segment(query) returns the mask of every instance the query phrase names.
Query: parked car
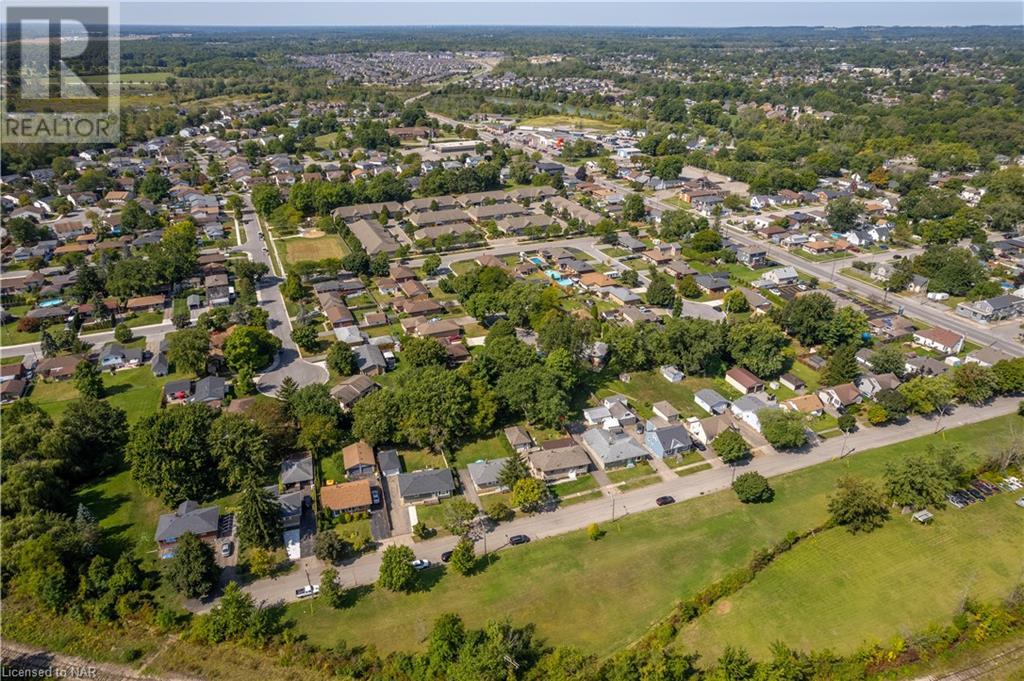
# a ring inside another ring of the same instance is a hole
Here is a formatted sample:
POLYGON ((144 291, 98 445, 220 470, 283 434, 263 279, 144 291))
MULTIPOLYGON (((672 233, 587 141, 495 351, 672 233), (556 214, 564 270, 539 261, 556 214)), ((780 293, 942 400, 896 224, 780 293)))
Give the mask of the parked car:
POLYGON ((307 584, 307 585, 295 590, 295 594, 297 598, 302 598, 311 597, 320 591, 318 585, 315 590, 313 586, 307 584))
POLYGON ((427 569, 431 566, 431 561, 424 559, 413 559, 410 563, 414 569, 419 571, 427 569))
POLYGON ((661 496, 656 499, 656 505, 660 507, 663 506, 669 505, 675 502, 675 499, 671 496, 661 496))
POLYGON ((524 544, 529 542, 530 538, 526 535, 518 534, 520 535, 512 535, 509 539, 509 543, 514 546, 524 544))
POLYGON ((232 555, 233 551, 233 544, 230 540, 221 544, 221 555, 224 557, 228 557, 232 555))
POLYGON ((948 494, 947 497, 947 501, 953 506, 958 509, 961 509, 965 507, 965 504, 961 502, 958 496, 954 494, 948 494))
POLYGON ((446 563, 450 562, 453 553, 452 549, 441 553, 441 558, 442 562, 446 563))
POLYGON ((1024 508, 1024 497, 1022 497, 1016 501, 1016 505, 1020 506, 1020 507, 1024 508))
POLYGON ((376 506, 381 503, 380 491, 375 487, 371 487, 371 495, 372 505, 376 506))

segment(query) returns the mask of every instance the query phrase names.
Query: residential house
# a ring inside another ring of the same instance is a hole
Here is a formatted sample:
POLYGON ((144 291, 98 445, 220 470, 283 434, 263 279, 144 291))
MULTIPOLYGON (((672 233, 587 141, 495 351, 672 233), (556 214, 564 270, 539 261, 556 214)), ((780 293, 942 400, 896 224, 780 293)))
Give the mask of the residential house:
POLYGON ((786 266, 765 272, 762 276, 763 279, 775 285, 785 285, 795 283, 800 279, 794 267, 786 266))
POLYGON ((478 492, 499 491, 505 489, 499 482, 500 473, 507 462, 509 458, 505 457, 491 460, 483 460, 470 463, 467 466, 467 470, 475 488, 478 492))
POLYGON ((741 247, 736 251, 737 261, 747 266, 752 269, 763 267, 767 262, 767 249, 756 247, 750 247, 741 247))
POLYGON ((361 479, 353 481, 322 486, 319 495, 321 507, 329 511, 335 516, 345 513, 356 513, 369 511, 374 504, 373 485, 370 479, 361 479))
POLYGON ((693 439, 702 445, 707 446, 719 435, 728 430, 735 430, 733 422, 729 415, 723 413, 701 419, 692 419, 687 422, 687 427, 693 439))
POLYGON ((135 313, 139 313, 151 311, 162 311, 166 302, 166 297, 161 294, 131 298, 127 301, 125 307, 128 312, 135 313))
POLYGON ((696 391, 694 398, 694 402, 702 409, 708 413, 714 415, 721 414, 728 410, 731 403, 713 389, 707 388, 696 391))
POLYGON ((38 362, 35 368, 36 375, 46 380, 53 380, 58 381, 70 379, 74 374, 76 368, 79 363, 87 359, 80 355, 70 355, 46 358, 38 362))
POLYGON ((515 453, 524 453, 529 451, 534 448, 534 441, 531 435, 521 426, 515 425, 504 428, 504 434, 509 444, 515 453))
POLYGON ((216 506, 202 507, 195 501, 187 500, 181 503, 173 513, 164 514, 159 517, 155 537, 158 548, 158 554, 161 559, 168 559, 174 557, 178 540, 186 534, 192 534, 201 540, 211 544, 217 536, 219 525, 219 510, 216 506))
POLYGON ((669 401, 660 401, 652 404, 652 411, 655 416, 667 422, 673 423, 678 421, 679 417, 679 412, 669 401))
POLYGON ((656 416, 646 422, 644 437, 644 444, 656 457, 661 458, 676 456, 692 449, 692 441, 686 429, 680 423, 667 421, 656 416))
POLYGON ((99 355, 98 361, 101 369, 117 369, 125 367, 137 367, 142 363, 143 355, 143 350, 139 348, 126 348, 120 344, 115 342, 111 342, 104 346, 99 355))
POLYGON ((835 386, 819 390, 818 396, 824 404, 828 405, 836 409, 842 410, 856 404, 858 404, 862 401, 862 397, 861 393, 853 383, 845 383, 835 386))
POLYGON ((907 358, 904 367, 905 373, 927 377, 944 375, 950 370, 950 366, 932 357, 912 355, 907 358))
POLYGON ((362 244, 368 255, 372 257, 382 252, 391 255, 399 250, 400 245, 393 235, 375 219, 367 219, 363 218, 352 222, 348 226, 350 231, 362 244))
POLYGON ((430 502, 449 497, 454 493, 455 485, 451 470, 447 468, 415 471, 411 473, 404 473, 397 475, 399 494, 403 501, 407 503, 430 502))
POLYGON ((745 423, 759 433, 761 430, 760 413, 765 410, 773 407, 755 395, 744 395, 731 404, 730 408, 734 416, 745 423))
POLYGON ((369 378, 362 374, 356 374, 345 379, 331 390, 331 394, 333 398, 338 400, 342 410, 346 412, 350 411, 358 401, 379 388, 379 386, 369 378))
POLYGON ((894 374, 890 373, 875 375, 866 375, 855 379, 854 384, 863 397, 869 399, 874 398, 877 393, 883 390, 898 388, 901 383, 900 379, 894 374))
POLYGON ((989 322, 1016 317, 1024 313, 1024 298, 1013 295, 1004 294, 980 301, 959 303, 956 308, 957 314, 979 322, 989 322))
POLYGON ((963 335, 938 327, 913 332, 913 342, 925 348, 932 349, 947 355, 956 355, 962 350, 965 339, 963 335))
POLYGON ((527 455, 527 462, 532 476, 548 482, 565 479, 573 479, 588 472, 592 464, 588 454, 570 438, 554 441, 558 446, 548 448, 546 442, 544 447, 527 455))
POLYGON ((779 377, 779 383, 788 389, 796 391, 803 389, 805 386, 805 382, 791 373, 786 373, 779 377))
POLYGON ((361 344, 352 349, 358 371, 365 376, 378 376, 386 373, 388 366, 382 351, 377 346, 370 344, 361 344))
POLYGON ((312 486, 314 478, 314 464, 311 456, 307 456, 302 457, 285 459, 281 464, 280 481, 283 489, 288 490, 306 489, 312 486))
POLYGON ((759 378, 743 367, 733 367, 726 372, 725 377, 725 381, 744 395, 764 390, 764 384, 759 378))
POLYGON ((1010 355, 991 347, 984 347, 973 351, 965 357, 965 363, 976 363, 983 367, 990 367, 1001 361, 1007 361, 1013 359, 1010 355))
POLYGON ((637 444, 630 436, 624 433, 613 433, 604 429, 589 429, 582 434, 581 439, 582 444, 591 456, 596 465, 603 470, 631 465, 645 459, 649 456, 648 452, 637 444))
POLYGON ((226 383, 224 377, 214 376, 208 376, 196 381, 191 395, 188 399, 189 402, 201 402, 209 404, 213 406, 219 405, 224 399, 226 395, 226 383))
POLYGON ((359 441, 346 447, 342 450, 343 464, 347 480, 353 480, 374 477, 375 473, 375 458, 372 446, 365 442, 359 441))
POLYGON ((821 400, 817 395, 812 393, 794 397, 784 401, 780 402, 779 406, 784 410, 817 416, 823 413, 824 406, 821 400))
POLYGON ((0 403, 6 404, 20 399, 25 393, 28 387, 28 382, 22 378, 12 378, 3 381, 0 385, 0 403))

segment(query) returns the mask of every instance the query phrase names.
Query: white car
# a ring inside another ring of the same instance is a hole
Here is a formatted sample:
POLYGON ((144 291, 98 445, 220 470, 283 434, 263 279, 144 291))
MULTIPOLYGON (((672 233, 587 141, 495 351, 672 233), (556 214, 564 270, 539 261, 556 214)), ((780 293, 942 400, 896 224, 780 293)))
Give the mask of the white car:
POLYGON ((1022 497, 1016 501, 1016 504, 1021 507, 1024 508, 1024 497, 1022 497))
POLYGON ((431 566, 431 561, 424 559, 415 559, 409 562, 414 569, 419 571, 427 569, 431 566))

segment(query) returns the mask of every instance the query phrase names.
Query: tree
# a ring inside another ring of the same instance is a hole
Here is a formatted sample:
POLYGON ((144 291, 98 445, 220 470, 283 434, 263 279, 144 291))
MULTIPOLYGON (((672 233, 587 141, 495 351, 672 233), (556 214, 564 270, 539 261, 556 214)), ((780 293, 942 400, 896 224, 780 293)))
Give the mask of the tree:
POLYGON ((696 250, 703 253, 711 253, 720 250, 722 246, 721 236, 716 231, 708 229, 704 229, 693 234, 690 240, 690 245, 696 250))
POLYGON ((550 493, 545 483, 538 479, 530 477, 517 480, 512 489, 512 503, 525 512, 532 513, 541 510, 550 499, 550 493))
POLYGON ((774 497, 774 491, 770 486, 766 478, 759 473, 755 472, 743 473, 735 479, 732 484, 732 488, 737 495, 740 501, 744 503, 763 503, 772 501, 774 497))
POLYGON ((83 398, 99 399, 103 397, 104 393, 104 386, 101 373, 98 367, 88 360, 82 360, 77 365, 73 377, 73 384, 83 398))
POLYGON ((428 277, 433 276, 441 266, 442 262, 441 257, 436 254, 431 254, 425 258, 422 267, 423 274, 428 277))
POLYGON ((114 332, 115 340, 120 343, 125 344, 131 342, 134 336, 133 335, 132 329, 122 322, 116 326, 114 332))
MULTIPOLYGON (((706 677, 707 681, 749 681, 754 678, 757 669, 757 665, 745 650, 727 645, 713 668, 706 677)), ((798 678, 796 677, 784 677, 788 678, 798 678)))
POLYGON ((878 374, 891 373, 899 377, 903 376, 906 365, 904 353, 900 348, 898 344, 893 343, 880 346, 870 357, 870 364, 872 371, 878 374))
POLYGON ((326 355, 326 363, 329 369, 339 376, 344 377, 352 375, 356 370, 356 361, 355 356, 350 347, 344 343, 337 342, 330 345, 326 355))
POLYGON ((380 570, 378 580, 378 585, 387 590, 396 592, 401 591, 410 591, 415 583, 415 570, 410 563, 416 558, 411 548, 403 545, 393 545, 385 548, 382 554, 380 570))
POLYGON ((157 170, 151 170, 145 174, 139 185, 139 193, 154 202, 160 201, 167 193, 171 186, 170 180, 165 177, 157 170))
POLYGON ((731 464, 741 461, 749 457, 750 453, 748 445, 742 436, 737 432, 733 430, 727 430, 715 437, 711 444, 715 452, 724 463, 731 464))
MULTIPOLYGON (((678 281, 677 286, 677 291, 679 295, 689 299, 693 299, 700 298, 703 293, 692 275, 687 275, 678 281)), ((743 297, 741 292, 729 292, 732 293, 740 293, 740 297, 743 297)), ((745 297, 743 299, 745 304, 745 297)))
POLYGON ((210 331, 197 327, 179 330, 167 336, 168 347, 167 356, 169 363, 173 364, 176 370, 183 373, 190 373, 196 376, 201 376, 205 374, 210 351, 210 331))
POLYGON ((442 525, 450 534, 457 536, 466 536, 470 530, 479 510, 474 504, 461 497, 451 500, 444 505, 442 525))
POLYGON ((722 307, 725 312, 732 313, 743 313, 750 310, 749 304, 743 292, 739 290, 731 290, 724 295, 722 307))
POLYGON ((262 479, 271 464, 271 455, 268 441, 260 425, 243 414, 223 413, 213 423, 210 431, 209 444, 212 453, 218 463, 223 479, 230 489, 238 489, 248 482, 262 479))
POLYGON ((273 552, 267 549, 260 547, 250 547, 247 553, 248 570, 255 578, 260 579, 269 577, 274 573, 277 563, 273 552))
POLYGON ((850 345, 844 345, 834 351, 827 361, 821 375, 822 384, 828 386, 834 386, 850 382, 860 374, 859 366, 856 357, 856 349, 850 345))
POLYGON ((671 308, 675 300, 675 293, 669 279, 665 276, 658 274, 652 276, 648 286, 646 295, 648 304, 655 306, 671 308))
POLYGON ((762 377, 771 377, 781 373, 786 363, 784 351, 789 342, 782 330, 768 318, 744 321, 734 324, 729 331, 729 349, 737 364, 762 377))
POLYGON ((337 609, 341 607, 344 601, 344 589, 340 583, 338 576, 337 570, 333 568, 327 568, 321 573, 320 582, 320 598, 332 608, 337 609))
POLYGON ((317 325, 313 324, 305 324, 307 325, 296 326, 293 330, 291 336, 292 340, 304 351, 308 353, 316 351, 319 347, 319 330, 317 325))
POLYGON ((132 428, 125 452, 125 458, 131 468, 133 478, 149 493, 156 496, 167 505, 172 506, 188 499, 199 501, 212 498, 220 488, 218 463, 210 449, 208 437, 216 412, 203 403, 190 403, 143 416, 132 428))
POLYGON ((443 345, 434 338, 426 337, 410 337, 403 344, 401 359, 412 367, 443 366, 447 364, 448 355, 443 345))
POLYGON ((235 372, 244 365, 255 371, 264 368, 270 364, 281 346, 281 341, 264 328, 249 326, 238 326, 230 334, 224 344, 223 353, 228 365, 235 372))
POLYGON ((829 202, 826 207, 826 215, 830 225, 835 231, 843 233, 853 230, 858 225, 861 212, 861 207, 849 197, 840 197, 829 202))
POLYGON ((171 587, 187 598, 197 598, 204 597, 210 593, 216 584, 219 573, 211 547, 191 533, 186 533, 177 539, 174 551, 174 558, 169 562, 165 575, 171 587))
POLYGON ((394 420, 394 416, 400 408, 400 403, 397 395, 394 390, 386 388, 374 392, 358 401, 353 408, 352 415, 352 432, 353 436, 372 445, 394 441, 397 435, 397 425, 394 420))
POLYGON ((835 314, 835 306, 831 299, 822 293, 815 292, 793 298, 776 315, 779 322, 786 331, 803 345, 809 347, 823 343, 826 339, 829 326, 835 314))
POLYGON ((775 447, 781 449, 795 449, 804 445, 807 438, 803 415, 801 413, 768 408, 757 413, 760 421, 762 435, 775 447))
POLYGON ((452 552, 450 563, 455 571, 462 575, 468 575, 472 573, 476 566, 477 560, 473 541, 463 535, 459 540, 452 552))
POLYGON ((852 476, 846 476, 838 480, 836 492, 830 497, 827 507, 832 524, 847 527, 851 533, 868 532, 882 526, 890 514, 880 491, 868 480, 852 476))
POLYGON ((846 433, 852 432, 856 427, 857 422, 855 415, 849 412, 844 412, 837 418, 837 424, 840 430, 846 433))
POLYGON ((976 363, 964 363, 953 372, 952 384, 955 397, 962 402, 977 405, 981 405, 993 397, 999 390, 998 377, 988 368, 976 363))
POLYGON ((254 187, 252 193, 252 202, 254 207, 259 214, 265 217, 270 215, 274 210, 280 206, 282 202, 279 190, 276 186, 269 184, 259 184, 254 187))
POLYGON ((353 547, 346 541, 333 529, 319 529, 314 538, 314 555, 322 561, 334 564, 338 564, 350 555, 353 547))
POLYGON ((332 416, 316 413, 312 413, 301 418, 298 439, 298 445, 318 458, 325 458, 338 449, 342 443, 342 434, 337 424, 337 419, 332 416))
POLYGON ((294 378, 290 376, 286 376, 282 381, 276 392, 276 398, 287 405, 290 405, 293 397, 298 392, 298 385, 294 378))
POLYGON ((635 270, 628 268, 621 272, 620 280, 623 285, 629 288, 633 288, 639 285, 639 275, 635 270))
POLYGON ((836 310, 825 331, 824 343, 830 348, 835 349, 844 345, 859 346, 862 341, 867 330, 867 316, 862 312, 852 307, 846 307, 836 310))
POLYGON ((254 480, 249 480, 243 488, 239 501, 238 524, 238 538, 241 544, 251 547, 270 549, 276 548, 282 544, 282 532, 280 506, 274 497, 254 480))
POLYGON ((928 377, 922 376, 917 376, 898 386, 898 391, 904 397, 908 410, 918 414, 927 415, 947 408, 954 396, 954 388, 949 379, 943 376, 928 377))
POLYGON ((929 449, 925 454, 911 454, 888 464, 885 469, 885 492, 896 505, 912 508, 916 510, 931 506, 941 507, 945 505, 947 495, 961 483, 964 475, 964 468, 956 448, 929 449))
POLYGON ((622 215, 624 220, 631 221, 640 221, 644 219, 646 211, 642 195, 635 193, 628 194, 623 203, 622 215))

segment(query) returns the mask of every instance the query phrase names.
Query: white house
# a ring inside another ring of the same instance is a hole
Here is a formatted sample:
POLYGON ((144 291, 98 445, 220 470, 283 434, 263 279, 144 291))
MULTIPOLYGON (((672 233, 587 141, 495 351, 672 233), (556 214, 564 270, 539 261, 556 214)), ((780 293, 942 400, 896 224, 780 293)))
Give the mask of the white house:
POLYGON ((794 283, 800 279, 796 269, 790 266, 785 267, 779 268, 763 273, 762 278, 777 285, 781 285, 794 283))
POLYGON ((757 396, 749 395, 744 395, 731 404, 730 408, 734 416, 748 425, 758 432, 762 431, 758 413, 762 410, 775 407, 765 402, 757 396))
POLYGON ((916 331, 913 335, 913 341, 917 344, 923 347, 935 350, 944 354, 951 355, 959 353, 963 349, 964 339, 963 335, 938 327, 933 328, 916 331))

